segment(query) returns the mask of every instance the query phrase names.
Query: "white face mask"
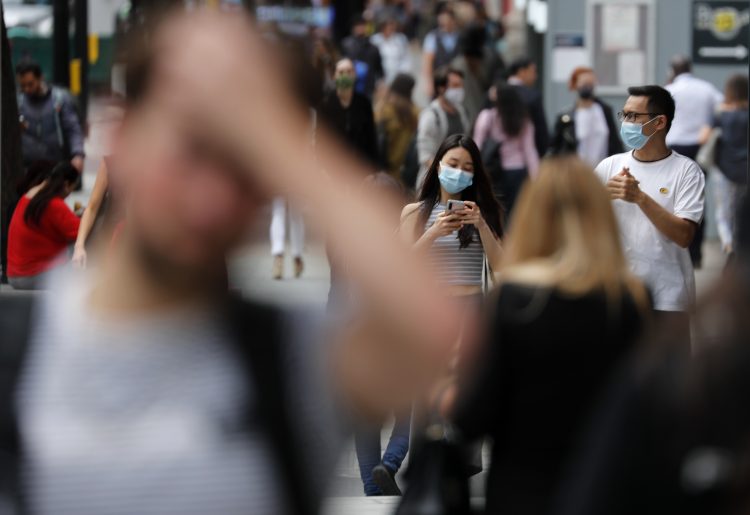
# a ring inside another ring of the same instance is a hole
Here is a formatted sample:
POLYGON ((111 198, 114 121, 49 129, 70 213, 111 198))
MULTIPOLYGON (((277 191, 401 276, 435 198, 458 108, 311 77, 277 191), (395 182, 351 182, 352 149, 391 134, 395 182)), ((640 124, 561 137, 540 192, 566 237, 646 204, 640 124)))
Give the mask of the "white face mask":
POLYGON ((464 103, 465 96, 465 92, 464 88, 450 88, 446 90, 444 95, 446 100, 454 106, 459 106, 464 103))

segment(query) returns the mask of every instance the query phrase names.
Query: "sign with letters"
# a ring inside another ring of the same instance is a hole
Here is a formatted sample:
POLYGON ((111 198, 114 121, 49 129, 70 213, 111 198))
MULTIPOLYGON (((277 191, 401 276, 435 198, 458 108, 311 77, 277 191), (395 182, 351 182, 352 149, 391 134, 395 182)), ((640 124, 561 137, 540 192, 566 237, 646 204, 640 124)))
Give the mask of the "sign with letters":
POLYGON ((750 52, 750 0, 740 1, 720 1, 714 2, 703 0, 693 0, 693 59, 694 63, 711 64, 748 64, 748 56, 750 52))

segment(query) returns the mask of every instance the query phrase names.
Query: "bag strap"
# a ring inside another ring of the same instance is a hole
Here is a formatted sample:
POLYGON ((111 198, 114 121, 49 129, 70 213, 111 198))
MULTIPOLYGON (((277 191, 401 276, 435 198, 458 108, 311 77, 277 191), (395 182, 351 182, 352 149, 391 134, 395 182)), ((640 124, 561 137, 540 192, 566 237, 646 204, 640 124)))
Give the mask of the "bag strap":
POLYGON ((291 513, 298 515, 309 515, 317 512, 317 503, 309 487, 309 483, 301 466, 303 451, 289 411, 287 384, 288 371, 284 369, 284 353, 283 328, 281 313, 278 309, 232 298, 229 302, 228 313, 238 352, 251 376, 257 395, 252 397, 257 400, 262 426, 271 445, 284 482, 284 500, 288 502, 291 513))
POLYGON ((435 116, 436 122, 437 127, 439 131, 442 131, 441 123, 441 119, 440 115, 438 111, 434 106, 430 106, 430 110, 432 111, 435 116))

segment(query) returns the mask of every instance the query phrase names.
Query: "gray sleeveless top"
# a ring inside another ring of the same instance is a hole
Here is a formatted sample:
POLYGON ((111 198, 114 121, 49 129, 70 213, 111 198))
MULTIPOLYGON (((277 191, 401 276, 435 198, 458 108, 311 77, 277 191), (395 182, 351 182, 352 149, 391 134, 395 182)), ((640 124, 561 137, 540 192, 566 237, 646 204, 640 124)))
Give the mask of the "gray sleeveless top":
MULTIPOLYGON (((441 283, 448 285, 459 285, 482 286, 482 271, 484 260, 484 251, 478 234, 475 230, 473 241, 466 248, 460 248, 460 241, 458 237, 458 230, 449 235, 437 238, 434 242, 430 252, 431 259, 436 266, 441 283)), ((438 215, 446 210, 446 205, 438 203, 433 209, 425 226, 425 230, 434 224, 438 215)))

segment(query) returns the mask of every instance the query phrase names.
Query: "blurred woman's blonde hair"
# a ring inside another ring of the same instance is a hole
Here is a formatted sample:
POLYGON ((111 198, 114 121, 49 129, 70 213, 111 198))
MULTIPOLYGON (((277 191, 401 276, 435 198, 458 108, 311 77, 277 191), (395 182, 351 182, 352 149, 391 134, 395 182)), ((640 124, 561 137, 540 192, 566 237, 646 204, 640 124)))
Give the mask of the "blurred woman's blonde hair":
POLYGON ((604 292, 609 300, 621 299, 623 293, 630 293, 637 304, 644 309, 648 306, 648 297, 642 284, 630 271, 621 246, 618 228, 608 193, 589 165, 574 155, 548 158, 542 161, 537 179, 529 182, 522 191, 514 211, 506 243, 503 265, 498 278, 503 282, 509 281, 534 284, 556 288, 568 294, 581 295, 597 290, 604 292))

